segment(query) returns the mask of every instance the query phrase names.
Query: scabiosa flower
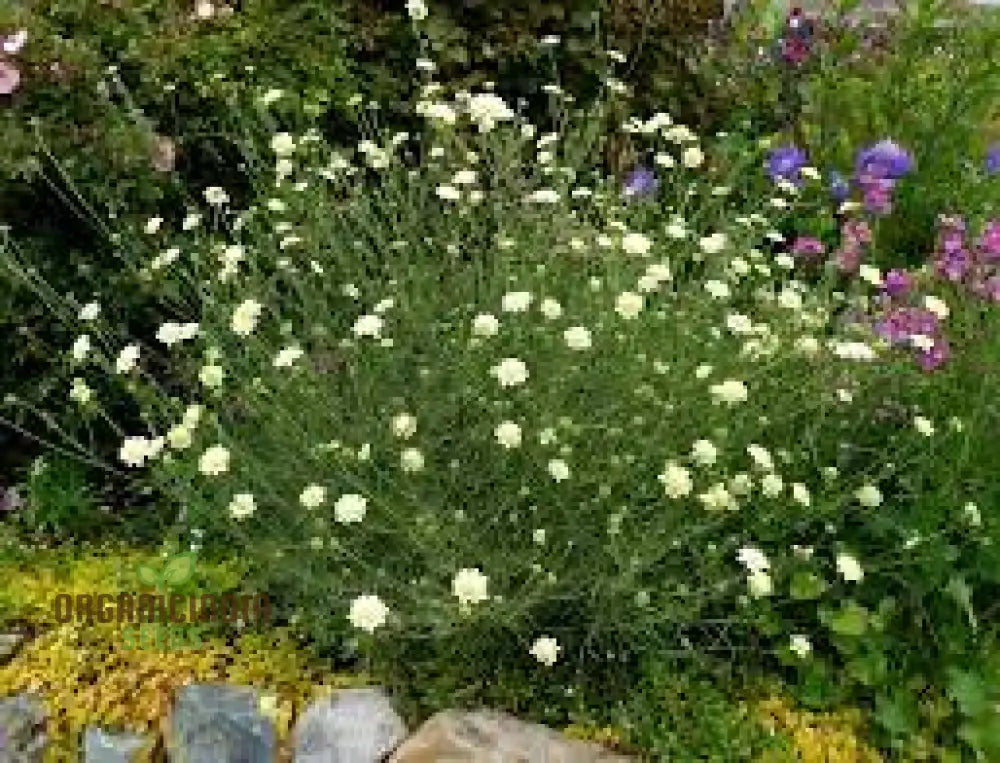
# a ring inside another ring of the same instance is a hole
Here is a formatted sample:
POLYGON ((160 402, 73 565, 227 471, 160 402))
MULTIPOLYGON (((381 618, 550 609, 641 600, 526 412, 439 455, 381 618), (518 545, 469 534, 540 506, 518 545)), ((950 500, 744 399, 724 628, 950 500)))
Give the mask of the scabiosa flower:
POLYGON ((545 665, 551 667, 557 660, 561 647, 554 638, 546 636, 540 636, 534 643, 530 651, 530 653, 536 660, 545 665))
POLYGON ((992 261, 1000 261, 1000 221, 992 220, 985 226, 979 242, 979 247, 981 248, 986 259, 992 261))
POLYGON ((923 370, 928 371, 932 371, 938 369, 946 363, 950 357, 950 345, 945 337, 935 337, 933 345, 928 349, 918 351, 916 358, 918 363, 923 370))
POLYGON ((773 182, 784 180, 797 185, 802 185, 801 169, 809 162, 804 150, 792 145, 772 149, 767 162, 767 171, 773 182))
POLYGON ((370 634, 385 624, 388 614, 388 608, 377 595, 361 595, 354 599, 351 604, 348 619, 353 626, 370 634))
POLYGON ((488 579, 478 568, 465 568, 458 571, 453 579, 452 586, 453 593, 462 605, 476 604, 485 601, 489 598, 487 593, 488 579))
POLYGON ((858 178, 865 176, 884 179, 897 180, 912 171, 914 165, 912 157, 907 151, 891 140, 886 139, 859 151, 855 161, 855 171, 858 178))
POLYGON ((659 186, 659 182, 655 174, 651 169, 644 167, 637 167, 630 172, 626 177, 623 192, 626 197, 635 197, 650 196, 654 194, 659 186))

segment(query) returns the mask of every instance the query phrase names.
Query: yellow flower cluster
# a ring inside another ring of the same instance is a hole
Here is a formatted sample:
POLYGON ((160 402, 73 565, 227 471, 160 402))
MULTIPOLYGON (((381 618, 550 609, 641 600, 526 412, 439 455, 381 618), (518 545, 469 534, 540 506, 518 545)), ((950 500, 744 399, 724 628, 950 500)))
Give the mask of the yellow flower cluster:
MULTIPOLYGON (((812 713, 794 708, 786 699, 773 697, 760 702, 757 706, 762 721, 766 727, 785 734, 792 740, 796 760, 800 763, 880 763, 883 759, 879 754, 859 740, 858 733, 862 725, 861 714, 856 710, 847 710, 835 713, 812 713)), ((766 756, 759 763, 778 763, 778 759, 766 756)))
MULTIPOLYGON (((231 643, 221 638, 207 638, 199 649, 125 649, 116 623, 54 626, 51 609, 53 596, 63 593, 117 592, 134 586, 130 574, 149 556, 129 553, 65 563, 59 568, 36 565, 6 578, 0 585, 1 610, 40 629, 39 635, 24 646, 12 661, 0 668, 0 697, 26 691, 38 694, 48 711, 47 733, 51 741, 46 761, 77 761, 82 731, 89 725, 148 734, 154 740, 163 730, 171 699, 178 688, 190 682, 222 682, 256 687, 261 696, 261 710, 274 721, 283 756, 288 756, 288 735, 295 718, 311 700, 339 688, 366 684, 364 675, 338 676, 325 672, 314 657, 299 647, 291 633, 277 629, 267 633, 245 633, 231 643)), ((219 584, 230 576, 224 566, 199 571, 219 584)))

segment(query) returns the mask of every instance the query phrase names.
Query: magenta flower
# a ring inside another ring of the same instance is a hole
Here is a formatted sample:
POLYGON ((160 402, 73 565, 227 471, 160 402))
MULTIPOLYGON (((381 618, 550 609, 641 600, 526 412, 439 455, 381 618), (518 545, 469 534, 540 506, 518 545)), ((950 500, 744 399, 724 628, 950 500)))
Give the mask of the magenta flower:
POLYGON ((809 236, 800 236, 795 239, 792 246, 791 251, 793 255, 809 259, 813 259, 817 258, 825 253, 825 246, 822 241, 817 238, 809 236))
POLYGON ((992 220, 985 227, 979 244, 987 260, 1000 260, 1000 221, 992 220))
POLYGON ((0 95, 11 95, 18 87, 20 83, 21 77, 19 70, 13 63, 0 59, 0 95))
POLYGON ((837 268, 844 273, 853 273, 859 270, 862 254, 860 247, 851 243, 845 243, 841 248, 836 251, 834 261, 837 268))
POLYGON ((913 283, 913 279, 907 271, 899 269, 895 269, 886 273, 883 282, 882 289, 889 297, 898 297, 907 293, 912 287, 913 283))
POLYGON ((927 350, 919 350, 916 355, 917 362, 924 371, 932 371, 942 366, 950 357, 950 347, 946 337, 936 337, 933 346, 927 350))

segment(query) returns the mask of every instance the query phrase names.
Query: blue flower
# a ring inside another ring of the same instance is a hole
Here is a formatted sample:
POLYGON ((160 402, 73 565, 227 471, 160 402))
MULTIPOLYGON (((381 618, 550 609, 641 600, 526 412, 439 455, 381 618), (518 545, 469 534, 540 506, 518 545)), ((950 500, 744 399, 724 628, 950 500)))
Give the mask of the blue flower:
POLYGON ((849 184, 842 174, 836 171, 832 171, 830 175, 830 191, 832 199, 840 204, 848 198, 850 191, 849 184))
POLYGON ((783 179, 796 184, 802 183, 801 170, 807 163, 807 156, 803 150, 795 146, 790 145, 773 149, 768 157, 767 168, 768 174, 774 182, 783 179))
POLYGON ((896 180, 913 170, 913 159, 907 151, 891 140, 886 139, 859 151, 856 157, 855 168, 856 175, 859 179, 863 177, 896 180))
POLYGON ((987 174, 992 175, 1000 173, 1000 143, 996 143, 988 148, 986 158, 986 170, 987 174))
POLYGON ((624 187, 624 195, 631 197, 652 195, 657 190, 659 183, 653 171, 645 167, 640 166, 632 170, 626 177, 624 187))

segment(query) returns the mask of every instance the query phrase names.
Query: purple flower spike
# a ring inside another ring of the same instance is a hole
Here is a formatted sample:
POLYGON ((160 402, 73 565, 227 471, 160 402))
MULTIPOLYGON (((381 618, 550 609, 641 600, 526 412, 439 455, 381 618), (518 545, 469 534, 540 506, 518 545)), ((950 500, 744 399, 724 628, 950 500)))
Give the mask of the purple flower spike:
POLYGON ((890 297, 899 297, 909 292, 913 284, 913 279, 907 271, 898 269, 894 269, 885 274, 882 287, 883 291, 890 297))
POLYGON ((987 151, 985 165, 987 174, 990 175, 1000 174, 1000 143, 996 143, 989 147, 987 151))
POLYGON ((808 162, 807 156, 803 150, 795 146, 790 145, 773 149, 768 157, 767 168, 768 173, 774 183, 782 179, 798 185, 802 183, 801 170, 808 162))
POLYGON ((624 187, 624 194, 629 197, 646 196, 654 194, 658 187, 659 183, 653 171, 644 167, 637 167, 630 172, 626 177, 624 187))

